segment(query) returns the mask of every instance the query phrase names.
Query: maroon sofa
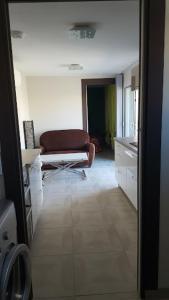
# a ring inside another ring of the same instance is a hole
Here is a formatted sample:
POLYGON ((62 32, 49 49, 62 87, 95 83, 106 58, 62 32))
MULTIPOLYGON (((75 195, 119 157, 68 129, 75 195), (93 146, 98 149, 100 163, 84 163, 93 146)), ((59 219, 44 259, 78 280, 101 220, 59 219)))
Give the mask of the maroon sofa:
MULTIPOLYGON (((68 130, 56 130, 44 132, 40 137, 40 140, 41 154, 47 154, 45 155, 53 154, 74 153, 87 153, 88 159, 81 164, 78 164, 78 167, 86 166, 87 167, 91 167, 93 161, 95 156, 95 148, 94 144, 90 143, 90 138, 88 134, 88 133, 83 130, 77 129, 72 129, 68 130)), ((54 167, 52 167, 48 165, 44 165, 42 169, 50 169, 54 167)))

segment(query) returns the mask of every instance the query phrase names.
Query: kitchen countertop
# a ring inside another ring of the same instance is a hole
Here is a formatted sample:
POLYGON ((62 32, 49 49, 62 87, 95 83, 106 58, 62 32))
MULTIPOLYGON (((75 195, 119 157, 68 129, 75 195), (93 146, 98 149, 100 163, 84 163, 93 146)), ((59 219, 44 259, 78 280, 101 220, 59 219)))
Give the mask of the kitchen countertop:
POLYGON ((137 142, 136 138, 115 138, 114 140, 119 143, 131 150, 135 153, 137 154, 138 152, 138 148, 139 147, 129 144, 134 142, 138 143, 137 142))
POLYGON ((22 163, 23 167, 26 165, 31 166, 39 154, 40 154, 41 150, 39 149, 24 149, 26 150, 22 150, 22 163))

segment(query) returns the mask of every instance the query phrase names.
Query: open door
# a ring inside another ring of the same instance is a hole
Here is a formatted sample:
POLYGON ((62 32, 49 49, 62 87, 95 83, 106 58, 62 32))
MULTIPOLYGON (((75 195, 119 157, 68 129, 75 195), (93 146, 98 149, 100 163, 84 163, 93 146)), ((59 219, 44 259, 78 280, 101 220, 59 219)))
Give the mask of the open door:
POLYGON ((17 292, 15 289, 20 280, 15 281, 17 260, 22 260, 22 279, 23 283, 22 290, 22 299, 28 300, 31 295, 31 277, 29 251, 27 247, 28 243, 28 238, 26 221, 26 217, 24 197, 23 174, 21 158, 21 154, 17 110, 15 90, 13 66, 12 59, 10 35, 10 31, 8 11, 8 1, 0 1, 0 70, 0 129, 1 151, 1 158, 2 162, 6 197, 14 202, 17 221, 17 229, 18 245, 10 250, 5 260, 0 280, 1 290, 3 292, 3 296, 1 293, 1 299, 7 299, 6 297, 11 297, 8 299, 13 299, 13 293, 17 292))
POLYGON ((139 291, 142 297, 151 291, 158 291, 159 259, 159 239, 160 197, 160 179, 161 157, 161 135, 162 113, 163 89, 163 73, 164 49, 165 0, 140 0, 140 11, 141 15, 140 20, 140 93, 139 134, 139 186, 138 190, 139 202, 139 234, 138 285, 139 291))

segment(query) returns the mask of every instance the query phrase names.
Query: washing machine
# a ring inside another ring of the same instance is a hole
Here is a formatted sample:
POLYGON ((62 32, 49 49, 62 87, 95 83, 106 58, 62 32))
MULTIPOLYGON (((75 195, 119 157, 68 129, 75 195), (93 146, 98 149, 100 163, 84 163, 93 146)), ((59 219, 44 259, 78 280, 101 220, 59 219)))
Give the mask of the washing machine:
POLYGON ((0 300, 14 300, 18 299, 22 300, 26 300, 30 299, 31 283, 31 268, 30 255, 28 247, 24 244, 17 244, 17 227, 15 211, 14 204, 9 201, 5 201, 5 207, 3 204, 3 210, 0 209, 0 300))

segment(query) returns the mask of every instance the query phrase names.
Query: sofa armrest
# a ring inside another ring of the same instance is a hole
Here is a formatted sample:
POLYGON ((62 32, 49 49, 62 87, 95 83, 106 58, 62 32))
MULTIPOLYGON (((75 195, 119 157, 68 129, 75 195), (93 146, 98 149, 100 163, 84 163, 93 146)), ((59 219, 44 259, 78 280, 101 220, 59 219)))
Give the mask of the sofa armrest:
POLYGON ((88 153, 89 162, 89 166, 90 168, 94 160, 95 156, 95 145, 93 143, 89 143, 86 145, 86 149, 88 153))
POLYGON ((40 152, 41 150, 40 154, 44 154, 46 151, 45 152, 45 147, 41 145, 40 146, 40 152))

